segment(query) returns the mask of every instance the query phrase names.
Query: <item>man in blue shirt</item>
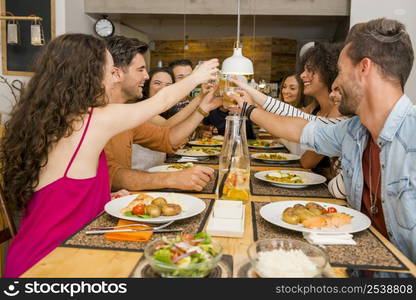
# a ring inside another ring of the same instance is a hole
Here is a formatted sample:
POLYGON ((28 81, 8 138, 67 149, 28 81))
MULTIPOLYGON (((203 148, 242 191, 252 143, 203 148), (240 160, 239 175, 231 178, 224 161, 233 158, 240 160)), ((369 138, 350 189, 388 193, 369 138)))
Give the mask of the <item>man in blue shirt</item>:
MULTIPOLYGON (((374 226, 414 262, 416 262, 416 108, 404 93, 404 87, 413 65, 414 55, 410 39, 402 23, 384 18, 354 25, 351 29, 338 61, 339 74, 332 87, 337 87, 342 97, 339 109, 342 114, 356 116, 335 125, 326 125, 295 118, 278 116, 252 106, 248 110, 248 117, 274 135, 302 144, 309 149, 328 156, 341 156, 343 173, 348 201, 352 207, 363 212, 369 216, 374 226)), ((248 97, 234 97, 240 103, 248 97)))

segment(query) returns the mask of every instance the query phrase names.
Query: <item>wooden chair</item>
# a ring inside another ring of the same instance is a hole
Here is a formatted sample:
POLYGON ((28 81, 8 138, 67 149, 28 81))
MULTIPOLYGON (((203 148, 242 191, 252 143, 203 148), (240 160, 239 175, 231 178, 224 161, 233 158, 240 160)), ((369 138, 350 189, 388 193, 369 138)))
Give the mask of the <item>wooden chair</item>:
POLYGON ((7 242, 13 238, 16 234, 16 228, 11 214, 7 206, 5 201, 3 189, 0 186, 0 277, 4 276, 3 275, 3 269, 5 254, 5 250, 7 242))

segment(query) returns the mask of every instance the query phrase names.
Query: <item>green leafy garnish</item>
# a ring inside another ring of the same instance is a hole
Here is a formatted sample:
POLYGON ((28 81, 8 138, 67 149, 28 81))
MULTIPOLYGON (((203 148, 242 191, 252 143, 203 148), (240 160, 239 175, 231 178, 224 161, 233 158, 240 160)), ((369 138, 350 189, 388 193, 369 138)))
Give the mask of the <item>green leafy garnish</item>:
POLYGON ((194 239, 203 239, 203 241, 199 243, 201 244, 210 244, 211 242, 211 237, 207 234, 209 233, 204 232, 200 232, 194 235, 194 239))
POLYGON ((127 211, 123 214, 128 217, 135 217, 144 219, 151 218, 153 217, 151 216, 146 214, 142 215, 136 215, 131 213, 133 212, 129 211, 127 211))

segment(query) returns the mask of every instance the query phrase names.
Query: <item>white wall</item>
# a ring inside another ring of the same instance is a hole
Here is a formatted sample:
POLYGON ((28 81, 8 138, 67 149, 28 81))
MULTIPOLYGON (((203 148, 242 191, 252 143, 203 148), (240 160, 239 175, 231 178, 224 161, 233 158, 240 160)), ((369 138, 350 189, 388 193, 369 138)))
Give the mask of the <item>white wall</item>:
MULTIPOLYGON (((357 23, 369 21, 369 20, 381 17, 386 17, 391 19, 395 19, 405 24, 412 41, 414 51, 416 51, 416 0, 396 0, 392 1, 386 0, 351 0, 351 12, 350 25, 352 26, 357 23)), ((414 64, 412 71, 405 87, 405 92, 416 104, 416 67, 414 64)))
MULTIPOLYGON (((84 13, 84 0, 55 0, 56 36, 69 32, 80 32, 89 34, 93 34, 93 25, 96 21, 94 19, 84 13)), ((2 115, 2 122, 8 119, 8 114, 11 109, 13 101, 13 97, 8 87, 4 84, 0 84, 0 112, 2 115)), ((26 82, 31 78, 26 76, 5 76, 10 83, 13 79, 18 79, 24 82, 26 82)), ((2 72, 0 68, 0 75, 4 76, 2 72)), ((1 40, 1 31, 0 33, 0 42, 1 40)), ((1 46, 0 48, 0 56, 1 54, 1 46)))

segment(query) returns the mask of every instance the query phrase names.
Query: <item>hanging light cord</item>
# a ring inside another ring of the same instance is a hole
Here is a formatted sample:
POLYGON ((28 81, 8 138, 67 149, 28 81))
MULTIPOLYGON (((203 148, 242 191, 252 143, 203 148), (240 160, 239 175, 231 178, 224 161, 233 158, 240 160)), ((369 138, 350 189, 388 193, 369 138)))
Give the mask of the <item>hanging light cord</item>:
POLYGON ((237 2, 238 17, 237 30, 237 39, 236 48, 239 48, 240 46, 240 0, 237 0, 238 4, 237 2))
POLYGON ((183 17, 183 25, 184 23, 183 28, 183 58, 185 58, 185 54, 186 38, 186 6, 185 1, 187 0, 184 0, 183 5, 184 14, 183 17))

